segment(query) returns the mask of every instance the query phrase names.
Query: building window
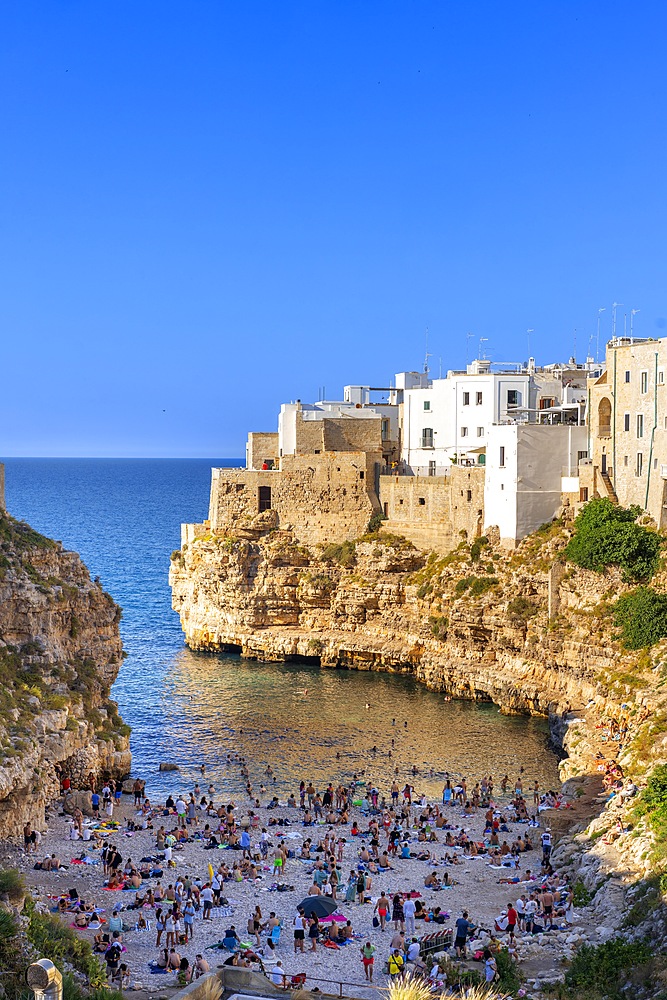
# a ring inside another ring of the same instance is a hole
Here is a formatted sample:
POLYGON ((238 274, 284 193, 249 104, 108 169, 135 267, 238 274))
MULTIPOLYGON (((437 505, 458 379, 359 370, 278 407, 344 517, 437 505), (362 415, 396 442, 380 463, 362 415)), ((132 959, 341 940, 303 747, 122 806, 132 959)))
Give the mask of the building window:
POLYGON ((360 471, 359 474, 359 479, 364 481, 365 475, 364 471, 360 471))
POLYGON ((598 434, 602 437, 611 437, 611 422, 612 408, 611 403, 608 397, 603 397, 598 406, 598 434))
POLYGON ((435 460, 431 460, 429 461, 428 472, 429 476, 435 476, 436 474, 436 462, 435 460))
POLYGON ((386 419, 382 419, 381 430, 381 438, 383 442, 389 440, 390 430, 390 423, 389 419, 384 418, 386 419))
POLYGON ((625 370, 625 381, 626 383, 630 383, 631 380, 630 375, 631 375, 630 371, 625 370))
POLYGON ((658 384, 663 386, 664 382, 664 372, 665 371, 662 370, 658 371, 658 384))
POLYGON ((426 501, 424 497, 420 497, 418 500, 418 504, 423 507, 426 503, 426 501))
POLYGON ((424 411, 430 411, 430 401, 428 400, 424 400, 423 407, 424 411))
POLYGON ((482 405, 483 399, 483 393, 480 391, 476 393, 476 405, 482 405))
POLYGON ((555 405, 555 399, 552 397, 542 397, 539 401, 539 410, 545 410, 549 409, 555 405))
POLYGON ((583 503, 588 501, 588 487, 581 487, 579 493, 579 502, 583 503))
POLYGON ((477 437, 480 438, 484 436, 484 428, 483 426, 479 426, 478 428, 477 426, 477 437))
POLYGON ((507 406, 519 406, 519 391, 515 389, 507 390, 507 406))
POLYGON ((628 413, 624 414, 624 431, 629 432, 630 430, 630 415, 631 414, 628 413))
POLYGON ((643 453, 639 452, 636 456, 636 476, 641 477, 643 472, 643 453))
POLYGON ((265 486, 260 486, 258 489, 258 510, 261 512, 271 509, 271 487, 265 486))
POLYGON ((467 392, 463 392, 463 405, 469 405, 470 401, 470 393, 466 391, 467 392))
POLYGON ((656 470, 657 470, 658 464, 658 459, 656 458, 654 458, 653 463, 653 469, 656 470))
POLYGON ((389 505, 386 501, 383 505, 383 510, 384 518, 387 519, 389 518, 389 505))
POLYGON ((472 490, 468 489, 466 492, 466 498, 468 502, 472 502, 472 490))
POLYGON ((501 484, 500 489, 503 490, 504 490, 504 484, 501 484))
POLYGON ((648 371, 642 371, 640 377, 640 385, 641 393, 647 393, 648 389, 648 371))
POLYGON ((636 421, 636 434, 637 438, 642 438, 644 431, 644 419, 643 414, 637 414, 636 421))
POLYGON ((578 464, 583 460, 588 458, 588 451, 584 450, 586 451, 578 451, 577 454, 577 464, 578 464))
POLYGON ((501 446, 499 450, 499 464, 501 468, 505 466, 505 447, 501 446))
POLYGON ((461 427, 460 430, 460 436, 463 437, 467 437, 468 433, 468 428, 466 427, 461 427))
POLYGON ((624 466, 627 467, 629 463, 629 456, 625 455, 627 456, 624 456, 624 466))
POLYGON ((433 428, 424 428, 422 431, 422 437, 421 448, 434 448, 433 432, 433 428))

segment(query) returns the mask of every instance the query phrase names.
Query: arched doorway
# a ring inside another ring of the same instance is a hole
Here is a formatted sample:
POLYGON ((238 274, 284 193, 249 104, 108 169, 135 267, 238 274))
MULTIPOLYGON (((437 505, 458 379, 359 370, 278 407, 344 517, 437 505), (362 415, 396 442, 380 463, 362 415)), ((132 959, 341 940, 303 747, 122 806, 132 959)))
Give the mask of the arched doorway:
POLYGON ((600 401, 598 408, 598 433, 600 437, 611 437, 611 423, 612 407, 611 402, 608 397, 603 397, 600 401))

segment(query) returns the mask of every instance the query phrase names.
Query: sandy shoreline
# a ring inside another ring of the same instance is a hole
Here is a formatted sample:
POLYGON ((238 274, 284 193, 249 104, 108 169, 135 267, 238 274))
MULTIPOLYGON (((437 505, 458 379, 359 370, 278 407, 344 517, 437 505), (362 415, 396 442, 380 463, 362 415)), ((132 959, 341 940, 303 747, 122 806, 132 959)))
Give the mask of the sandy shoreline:
MULTIPOLYGON (((309 893, 314 863, 289 858, 282 880, 295 889, 285 892, 269 891, 273 882, 271 849, 268 862, 260 868, 261 881, 225 882, 221 892, 230 900, 231 914, 213 909, 213 922, 203 923, 200 912, 195 916, 193 940, 177 950, 192 962, 201 951, 214 969, 229 957, 228 952, 205 949, 223 938, 225 929, 233 922, 241 941, 248 941, 247 921, 258 904, 265 920, 272 909, 283 922, 283 931, 275 953, 289 974, 303 973, 324 992, 332 987, 315 979, 365 984, 359 948, 368 939, 376 946, 374 984, 384 986, 388 978, 382 973, 394 927, 383 932, 373 927, 374 905, 381 891, 388 893, 418 891, 425 906, 439 906, 451 915, 444 927, 450 927, 466 908, 472 921, 481 927, 493 929, 495 917, 529 885, 502 885, 498 878, 525 874, 526 869, 539 874, 541 863, 539 839, 549 812, 541 814, 542 827, 531 829, 535 850, 521 855, 519 872, 491 867, 485 857, 465 857, 463 850, 444 846, 446 829, 436 830, 439 843, 417 844, 415 829, 411 830, 411 852, 427 847, 436 858, 456 854, 463 863, 454 865, 393 857, 391 871, 372 875, 371 904, 339 902, 338 909, 361 938, 336 951, 318 945, 317 952, 294 955, 292 923, 296 905, 309 893), (456 884, 435 892, 424 887, 424 878, 434 869, 442 877, 446 870, 456 884)), ((54 807, 49 829, 44 832, 38 855, 27 856, 15 848, 10 862, 22 869, 37 901, 54 904, 49 898, 75 888, 81 897, 104 909, 107 920, 115 906, 122 906, 125 925, 133 927, 140 911, 125 909, 134 899, 134 891, 105 892, 102 865, 70 864, 85 849, 88 856, 98 859, 101 851, 90 842, 73 842, 68 839, 70 820, 54 807), (34 870, 34 862, 55 852, 69 869, 51 873, 34 870)), ((174 974, 150 974, 149 962, 158 958, 153 910, 142 910, 150 924, 150 931, 125 930, 122 938, 127 950, 121 958, 130 965, 132 982, 147 991, 163 992, 176 986, 174 974)), ((271 846, 281 840, 298 852, 305 836, 315 839, 327 829, 327 824, 304 828, 299 808, 265 809, 269 796, 258 810, 246 796, 244 803, 235 798, 239 823, 252 808, 260 817, 260 828, 251 832, 254 846, 264 825, 271 835, 271 846), (268 826, 269 819, 288 818, 291 826, 268 826)), ((165 868, 163 878, 144 880, 143 889, 160 881, 163 890, 180 875, 208 880, 208 866, 240 860, 240 850, 205 850, 202 841, 193 841, 174 852, 176 869, 165 868)), ((152 829, 128 833, 120 829, 110 837, 125 861, 156 855, 155 833, 162 823, 167 831, 175 826, 176 817, 155 816, 152 829)), ((461 808, 439 804, 455 832, 463 828, 473 840, 483 841, 485 808, 464 816, 461 808)), ((350 825, 334 828, 345 840, 338 899, 343 898, 349 870, 357 868, 360 838, 351 836, 350 825)), ((124 824, 137 816, 131 796, 124 795, 121 807, 115 810, 114 819, 124 824)), ((519 935, 519 953, 523 958, 535 952, 536 941, 519 935)), ((513 822, 501 837, 509 842, 529 828, 513 822)), ((416 921, 416 937, 439 930, 441 925, 416 921)), ((553 966, 555 958, 553 946, 560 935, 552 934, 543 965, 553 966)), ((365 830, 369 820, 355 807, 349 815, 365 830)), ((493 799, 502 809, 509 805, 509 796, 493 799)), ((198 816, 198 829, 212 820, 198 816)), ((93 929, 78 932, 92 941, 93 929)), ((412 822, 422 808, 412 805, 412 822)), ((387 842, 384 832, 380 833, 381 852, 387 842)), ((72 924, 73 916, 63 918, 72 924)))

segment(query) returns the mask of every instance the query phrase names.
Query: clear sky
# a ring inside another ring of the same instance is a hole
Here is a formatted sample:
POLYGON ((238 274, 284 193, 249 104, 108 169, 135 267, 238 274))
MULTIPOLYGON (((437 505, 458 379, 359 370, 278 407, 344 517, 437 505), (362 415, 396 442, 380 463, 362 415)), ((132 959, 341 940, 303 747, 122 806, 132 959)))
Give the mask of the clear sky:
POLYGON ((427 327, 433 369, 461 366, 480 342, 494 361, 516 362, 531 353, 542 363, 587 352, 602 306, 603 337, 610 334, 611 303, 619 301, 618 322, 634 307, 636 334, 663 335, 667 308, 667 116, 665 52, 667 5, 660 2, 409 2, 342 0, 296 2, 21 0, 0 11, 0 340, 0 455, 241 456, 246 430, 273 430, 281 401, 317 399, 319 386, 336 399, 344 382, 384 385, 394 372, 423 366, 427 327))

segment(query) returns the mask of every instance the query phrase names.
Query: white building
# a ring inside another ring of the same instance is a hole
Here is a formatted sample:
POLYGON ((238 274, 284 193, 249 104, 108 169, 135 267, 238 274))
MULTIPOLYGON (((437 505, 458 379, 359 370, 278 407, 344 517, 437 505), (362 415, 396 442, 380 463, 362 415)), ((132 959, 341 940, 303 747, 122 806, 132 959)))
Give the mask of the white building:
POLYGON ((496 525, 500 529, 501 542, 513 547, 515 543, 547 522, 552 520, 561 504, 561 491, 570 478, 577 475, 578 462, 587 457, 587 428, 582 425, 516 423, 503 425, 493 425, 489 430, 487 441, 484 500, 484 530, 496 525))
POLYGON ((464 371, 448 371, 446 378, 430 380, 415 373, 402 373, 396 376, 397 400, 402 403, 401 426, 401 459, 404 466, 416 475, 445 475, 452 462, 483 464, 489 430, 493 425, 511 423, 585 423, 586 379, 592 373, 591 362, 578 366, 572 361, 566 365, 553 365, 537 369, 532 358, 526 367, 516 371, 491 371, 491 362, 477 359, 464 371))
POLYGON ((452 461, 477 461, 484 452, 488 430, 492 424, 512 419, 527 419, 525 412, 534 402, 531 392, 531 376, 529 372, 490 372, 490 361, 478 360, 469 365, 466 372, 448 371, 446 378, 435 379, 424 385, 403 389, 403 396, 401 460, 416 474, 431 475, 444 475, 452 461))

